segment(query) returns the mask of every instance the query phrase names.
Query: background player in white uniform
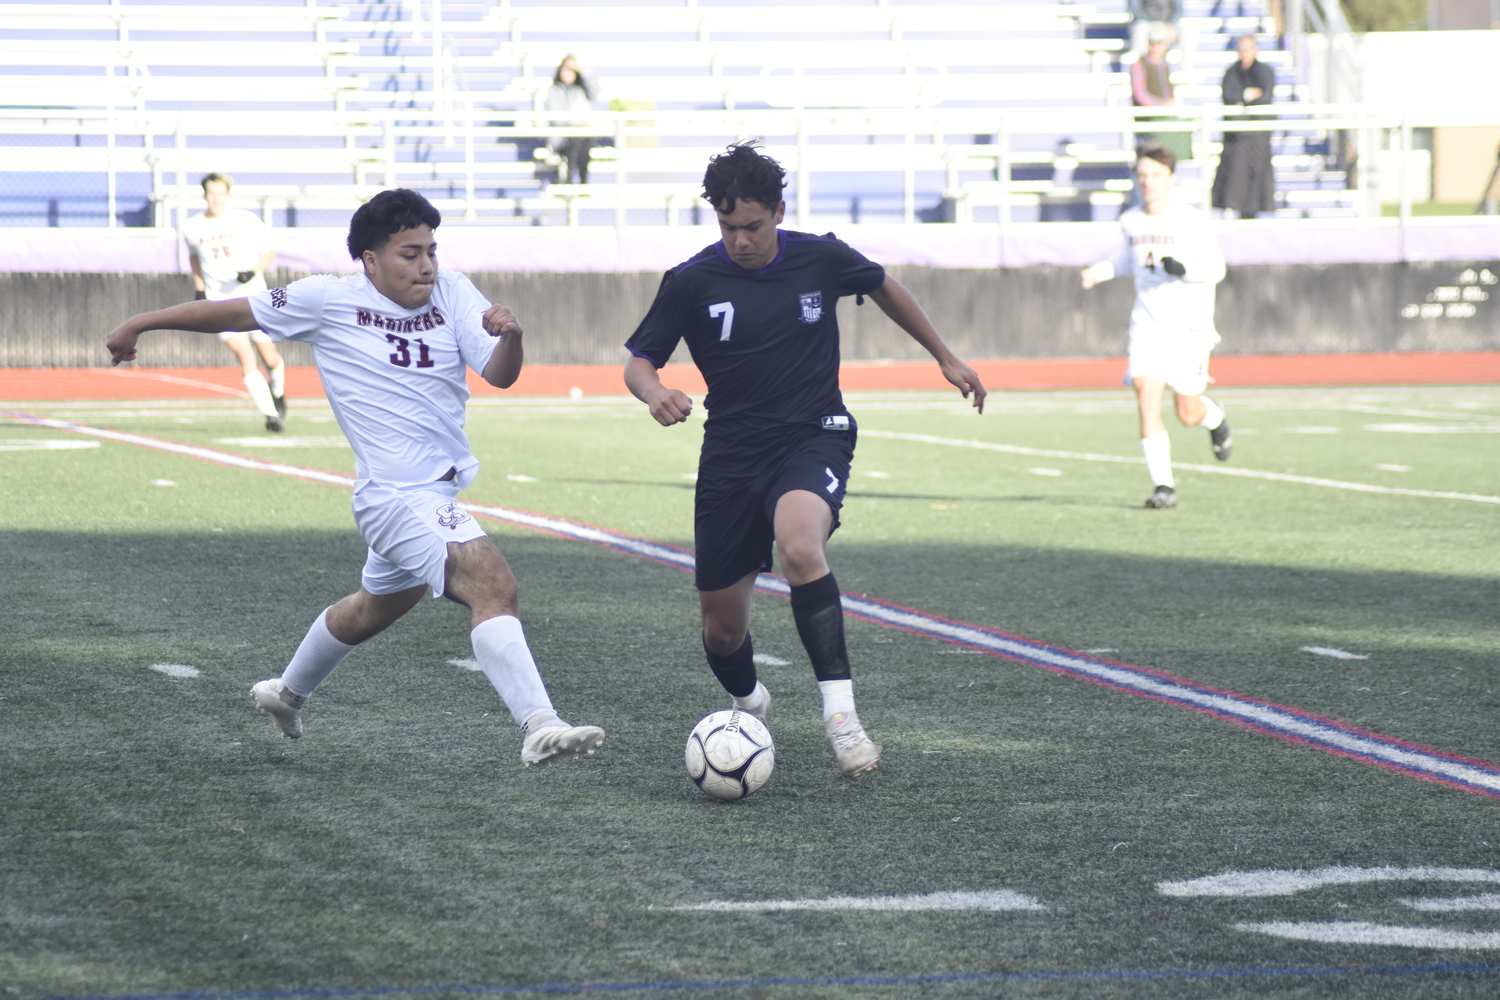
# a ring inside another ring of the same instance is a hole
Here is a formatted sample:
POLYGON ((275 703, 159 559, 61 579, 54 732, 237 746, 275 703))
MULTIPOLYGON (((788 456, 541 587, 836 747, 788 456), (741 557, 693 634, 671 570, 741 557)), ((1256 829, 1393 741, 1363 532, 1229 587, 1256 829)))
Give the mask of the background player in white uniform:
POLYGON ((134 358, 140 333, 161 328, 213 332, 264 327, 273 338, 309 342, 335 415, 355 451, 357 482, 353 502, 355 520, 369 546, 360 588, 319 615, 280 678, 260 681, 251 689, 255 702, 290 738, 300 737, 302 703, 356 645, 380 633, 419 602, 425 589, 471 608, 471 637, 477 661, 525 733, 521 757, 527 766, 545 766, 562 757, 594 752, 605 736, 598 727, 569 725, 558 717, 528 648, 518 616, 517 585, 507 563, 474 519, 461 510, 453 499, 478 473, 463 430, 467 397, 466 366, 500 389, 515 383, 523 361, 521 327, 509 309, 489 304, 462 274, 437 269, 434 231, 442 217, 418 192, 400 189, 381 192, 354 213, 347 242, 352 257, 363 262, 365 273, 341 278, 317 275, 246 299, 188 303, 133 317, 111 333, 107 342, 114 364, 134 358))
POLYGON ((1116 256, 1082 271, 1083 289, 1127 273, 1134 274, 1137 295, 1130 322, 1128 380, 1137 394, 1142 446, 1155 489, 1145 504, 1150 509, 1176 506, 1175 484, 1171 466, 1170 442, 1160 411, 1165 386, 1173 389, 1177 416, 1183 425, 1208 428, 1213 452, 1221 462, 1231 456, 1232 436, 1221 407, 1205 396, 1210 352, 1220 339, 1214 327, 1215 285, 1225 277, 1225 263, 1206 214, 1173 200, 1176 156, 1164 146, 1149 144, 1140 147, 1134 171, 1143 204, 1120 215, 1126 243, 1116 256))
MULTIPOLYGON (((231 177, 211 172, 201 180, 207 211, 189 219, 182 225, 197 298, 215 301, 245 297, 268 289, 263 274, 275 260, 269 227, 253 213, 230 207, 231 177)), ((266 419, 266 429, 277 433, 285 429, 284 364, 270 337, 258 330, 223 332, 218 335, 240 362, 244 384, 252 399, 266 419), (256 357, 257 350, 270 378, 262 376, 256 357)))

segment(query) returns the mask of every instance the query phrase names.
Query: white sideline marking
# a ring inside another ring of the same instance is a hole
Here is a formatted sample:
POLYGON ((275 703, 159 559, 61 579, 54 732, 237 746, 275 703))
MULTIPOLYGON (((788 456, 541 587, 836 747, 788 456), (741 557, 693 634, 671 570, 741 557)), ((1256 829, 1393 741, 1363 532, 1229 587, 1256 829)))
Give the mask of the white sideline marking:
POLYGON ((1189 880, 1159 882, 1156 887, 1160 894, 1176 897, 1226 897, 1237 898, 1287 896, 1318 887, 1394 881, 1474 882, 1500 884, 1500 871, 1489 869, 1467 869, 1444 867, 1404 867, 1386 866, 1365 868, 1332 866, 1317 869, 1234 871, 1189 880))
POLYGON ((76 450, 100 447, 100 442, 74 439, 45 439, 41 440, 27 439, 0 439, 0 451, 76 450))
POLYGON ((1063 475, 1063 471, 1048 468, 1035 467, 1027 469, 1028 472, 1035 475, 1054 477, 1063 475))
MULTIPOLYGON (((1387 487, 1310 477, 1218 466, 1173 462, 1174 468, 1220 475, 1322 486, 1331 488, 1391 495, 1416 496, 1500 504, 1500 497, 1493 496, 1387 487)), ((943 438, 928 435, 861 429, 862 436, 969 448, 1021 455, 1128 464, 1144 464, 1144 458, 1071 452, 943 438)))
POLYGON ((539 481, 538 479, 524 475, 514 474, 507 474, 506 479, 511 482, 534 483, 539 481))
POLYGON ((478 672, 482 669, 476 660, 471 658, 454 658, 447 661, 449 664, 471 671, 478 672))
POLYGON ((769 654, 761 653, 757 653, 752 656, 753 663, 772 666, 782 666, 789 665, 789 661, 769 654))
POLYGON ((257 437, 236 437, 215 439, 216 443, 244 447, 277 448, 349 448, 347 440, 341 436, 267 436, 257 437))
POLYGON ((977 892, 941 892, 919 895, 856 897, 834 897, 818 899, 746 901, 719 901, 661 908, 674 911, 769 912, 799 910, 906 912, 940 910, 1025 911, 1046 910, 1045 906, 1034 898, 1008 889, 977 892))
POLYGON ((1298 651, 1302 651, 1338 659, 1353 660, 1366 660, 1370 656, 1352 653, 1335 648, 1315 646, 1304 646, 1298 651))
POLYGON ((1465 897, 1410 899, 1398 900, 1405 905, 1422 912, 1457 912, 1475 910, 1500 910, 1500 893, 1487 893, 1465 897))
POLYGON ((1420 434, 1477 433, 1500 433, 1500 424, 1442 425, 1398 423, 1394 424, 1384 424, 1364 425, 1365 430, 1380 432, 1420 434))
POLYGON ((1286 939, 1324 943, 1378 945, 1449 950, 1485 950, 1500 949, 1500 933, 1440 930, 1435 928, 1382 925, 1365 922, 1300 922, 1274 921, 1261 923, 1238 923, 1231 925, 1237 930, 1260 933, 1286 939))
POLYGON ((1310 435, 1333 434, 1339 434, 1339 429, 1335 427, 1319 426, 1302 426, 1298 427, 1292 427, 1283 429, 1285 433, 1310 435))
POLYGON ((242 389, 235 389, 208 382, 163 374, 141 372, 129 369, 109 368, 103 369, 104 373, 121 377, 158 381, 200 388, 243 399, 250 399, 249 393, 242 389))
POLYGON ((201 675, 201 671, 189 665, 177 664, 166 664, 151 664, 150 669, 174 678, 193 678, 201 675))
POLYGON ((174 487, 179 484, 174 481, 161 479, 155 479, 150 481, 152 485, 155 485, 163 487, 174 487))
POLYGON ((1382 463, 1376 465, 1376 468, 1384 471, 1405 472, 1412 471, 1412 467, 1396 464, 1390 464, 1382 463))

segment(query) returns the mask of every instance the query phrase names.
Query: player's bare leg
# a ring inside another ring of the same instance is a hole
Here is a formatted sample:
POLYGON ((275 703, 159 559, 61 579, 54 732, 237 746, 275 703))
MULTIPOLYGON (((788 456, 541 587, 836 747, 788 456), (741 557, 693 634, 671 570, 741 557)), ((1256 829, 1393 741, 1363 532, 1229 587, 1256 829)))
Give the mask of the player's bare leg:
POLYGON ((833 511, 821 496, 806 490, 793 490, 780 497, 775 508, 773 528, 783 572, 791 586, 791 601, 796 628, 812 663, 822 696, 824 725, 843 774, 851 780, 877 767, 882 748, 867 736, 856 713, 846 644, 840 591, 826 560, 826 544, 833 527, 833 511))
POLYGON ((274 401, 270 387, 260 370, 248 333, 236 331, 223 341, 240 363, 243 382, 257 408, 266 419, 266 430, 280 433, 284 427, 274 401))
POLYGON ((1144 502, 1147 508, 1168 508, 1176 505, 1175 486, 1171 465, 1170 442, 1161 414, 1161 406, 1165 389, 1165 382, 1157 378, 1142 376, 1132 379, 1137 398, 1141 444, 1149 473, 1155 486, 1154 493, 1144 502))
POLYGON ((573 726, 562 720, 555 710, 530 651, 519 619, 518 586, 506 560, 487 537, 460 543, 449 543, 444 596, 471 610, 471 639, 477 662, 525 734, 521 756, 526 767, 543 768, 561 759, 593 753, 605 738, 604 730, 593 726, 573 726))
POLYGON ((260 681, 250 689, 256 706, 271 715, 285 736, 295 739, 302 735, 300 712, 307 698, 359 644, 385 630, 419 602, 426 588, 419 586, 389 594, 373 594, 363 588, 326 609, 312 624, 282 676, 260 681))
POLYGON ((754 585, 759 572, 751 572, 729 587, 714 591, 699 591, 705 658, 723 688, 732 696, 734 708, 749 712, 765 722, 769 711, 771 697, 764 685, 759 682, 753 658, 753 640, 748 631, 751 614, 754 585))
POLYGON ((273 342, 267 340, 263 341, 252 341, 266 370, 266 376, 270 393, 278 416, 285 418, 287 408, 285 397, 285 367, 284 362, 273 342))
POLYGON ((1211 399, 1201 394, 1190 396, 1178 394, 1176 398, 1176 410, 1179 421, 1185 426, 1202 426, 1209 431, 1212 451, 1218 460, 1227 461, 1231 455, 1233 439, 1223 408, 1211 399))

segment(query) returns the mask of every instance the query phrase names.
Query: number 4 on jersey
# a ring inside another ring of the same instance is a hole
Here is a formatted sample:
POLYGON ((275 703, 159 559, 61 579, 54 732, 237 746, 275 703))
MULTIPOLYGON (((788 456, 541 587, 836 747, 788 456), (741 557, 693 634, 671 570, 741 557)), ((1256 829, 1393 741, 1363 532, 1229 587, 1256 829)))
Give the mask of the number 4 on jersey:
POLYGON ((722 317, 722 322, 719 340, 724 343, 730 340, 734 315, 734 307, 729 301, 710 305, 708 309, 709 318, 717 318, 722 317))

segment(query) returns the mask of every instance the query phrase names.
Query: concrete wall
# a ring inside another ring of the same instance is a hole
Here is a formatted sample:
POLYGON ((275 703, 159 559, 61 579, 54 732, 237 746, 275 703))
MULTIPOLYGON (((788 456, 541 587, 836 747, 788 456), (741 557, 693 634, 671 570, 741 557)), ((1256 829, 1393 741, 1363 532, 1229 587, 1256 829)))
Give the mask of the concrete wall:
MULTIPOLYGON (((1233 267, 1219 289, 1217 322, 1224 341, 1219 351, 1234 354, 1500 349, 1500 262, 1391 264, 1247 265, 1233 267)), ((1078 286, 1078 269, 1046 266, 995 270, 942 269, 905 266, 889 270, 915 293, 949 343, 965 357, 1085 357, 1123 354, 1133 289, 1129 280, 1116 280, 1085 294, 1078 286)), ((124 317, 191 298, 190 278, 175 275, 0 273, 0 367, 82 367, 106 364, 102 338, 124 317)), ((661 276, 655 273, 523 274, 480 273, 472 276, 486 296, 513 307, 527 327, 527 359, 533 363, 620 363, 626 358, 621 345, 649 306, 661 276)), ((860 308, 847 298, 838 304, 845 357, 850 359, 921 358, 925 354, 868 301, 860 308)), ((228 365, 233 360, 212 335, 161 332, 147 336, 139 362, 144 365, 228 365)), ((310 350, 295 343, 284 346, 290 364, 311 364, 310 350)), ((272 275, 281 283, 294 275, 272 275)))

